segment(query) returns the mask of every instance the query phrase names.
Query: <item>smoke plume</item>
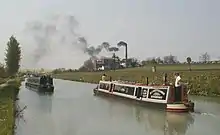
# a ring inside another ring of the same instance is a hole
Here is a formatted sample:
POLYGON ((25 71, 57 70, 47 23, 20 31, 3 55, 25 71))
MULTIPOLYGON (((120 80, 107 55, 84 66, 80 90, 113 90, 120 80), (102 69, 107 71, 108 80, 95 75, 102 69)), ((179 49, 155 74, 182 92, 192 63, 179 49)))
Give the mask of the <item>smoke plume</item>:
POLYGON ((103 42, 102 44, 97 47, 91 46, 88 48, 86 48, 85 52, 86 52, 91 56, 96 56, 104 49, 109 52, 113 52, 114 51, 115 52, 119 50, 117 47, 110 47, 110 44, 107 42, 103 42))
POLYGON ((32 58, 32 63, 35 67, 50 68, 58 68, 62 67, 71 68, 76 68, 80 66, 88 57, 92 57, 96 56, 104 49, 109 52, 120 50, 116 47, 111 47, 109 43, 105 42, 97 46, 97 47, 89 45, 85 37, 79 34, 77 30, 79 24, 75 17, 70 15, 56 15, 44 21, 34 21, 28 22, 25 28, 25 33, 27 37, 29 36, 32 40, 31 44, 34 44, 33 52, 31 56, 32 58), (65 65, 64 63, 65 60, 65 65))

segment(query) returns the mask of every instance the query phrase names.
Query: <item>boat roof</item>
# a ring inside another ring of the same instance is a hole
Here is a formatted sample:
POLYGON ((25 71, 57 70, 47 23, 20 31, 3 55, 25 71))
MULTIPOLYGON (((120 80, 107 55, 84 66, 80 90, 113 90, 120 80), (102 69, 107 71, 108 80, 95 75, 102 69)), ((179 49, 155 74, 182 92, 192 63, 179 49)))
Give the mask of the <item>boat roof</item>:
POLYGON ((98 83, 105 83, 109 84, 113 83, 119 85, 123 85, 133 87, 142 86, 140 87, 145 87, 160 88, 167 88, 170 86, 158 85, 148 85, 146 84, 133 82, 125 81, 117 80, 119 81, 101 81, 98 83))

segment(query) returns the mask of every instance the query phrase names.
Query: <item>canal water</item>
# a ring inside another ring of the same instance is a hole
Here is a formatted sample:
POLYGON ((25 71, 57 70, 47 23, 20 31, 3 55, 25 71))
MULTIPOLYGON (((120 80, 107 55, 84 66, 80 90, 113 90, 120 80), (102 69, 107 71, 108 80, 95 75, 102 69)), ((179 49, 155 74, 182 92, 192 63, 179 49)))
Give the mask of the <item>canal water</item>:
POLYGON ((20 94, 19 95, 20 99, 18 103, 21 108, 27 106, 23 113, 23 118, 17 119, 17 127, 16 134, 19 135, 123 135, 121 134, 128 135, 219 135, 220 129, 220 100, 207 98, 195 97, 190 98, 196 103, 195 113, 185 114, 168 113, 163 111, 141 107, 124 101, 114 100, 116 99, 102 98, 97 96, 93 96, 92 89, 96 86, 93 84, 88 84, 76 82, 60 80, 55 80, 55 91, 53 95, 41 95, 33 91, 27 90, 22 83, 20 94))

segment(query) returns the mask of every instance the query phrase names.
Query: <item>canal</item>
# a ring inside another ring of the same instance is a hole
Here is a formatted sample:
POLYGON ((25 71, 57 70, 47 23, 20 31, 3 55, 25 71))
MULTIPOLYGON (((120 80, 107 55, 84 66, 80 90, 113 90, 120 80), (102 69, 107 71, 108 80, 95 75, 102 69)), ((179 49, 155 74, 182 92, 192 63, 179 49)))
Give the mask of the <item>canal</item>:
POLYGON ((60 80, 54 80, 55 87, 55 91, 53 95, 41 95, 33 91, 28 90, 24 87, 24 83, 22 84, 18 103, 21 108, 27 106, 23 113, 23 118, 18 120, 16 134, 19 135, 123 135, 189 135, 218 135, 220 131, 220 100, 198 97, 194 97, 190 98, 196 103, 195 113, 187 114, 183 114, 167 113, 163 111, 136 106, 127 102, 111 99, 93 96, 92 89, 96 86, 93 84, 87 84, 76 82, 60 80))

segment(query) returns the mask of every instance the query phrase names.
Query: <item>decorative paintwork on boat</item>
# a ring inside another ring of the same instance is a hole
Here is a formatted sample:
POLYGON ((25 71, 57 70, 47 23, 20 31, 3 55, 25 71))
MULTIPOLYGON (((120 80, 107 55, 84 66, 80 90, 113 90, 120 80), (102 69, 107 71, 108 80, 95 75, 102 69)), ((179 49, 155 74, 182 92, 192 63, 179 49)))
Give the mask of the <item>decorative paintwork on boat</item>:
POLYGON ((140 103, 152 103, 152 104, 161 106, 167 110, 168 111, 180 112, 184 112, 193 111, 194 107, 194 103, 188 101, 187 88, 184 84, 182 87, 181 101, 179 102, 175 102, 174 87, 169 85, 165 86, 161 85, 162 86, 151 86, 144 84, 137 84, 132 82, 114 81, 100 81, 98 85, 94 90, 94 94, 97 95, 113 96, 122 98, 129 99, 136 101, 140 103))

